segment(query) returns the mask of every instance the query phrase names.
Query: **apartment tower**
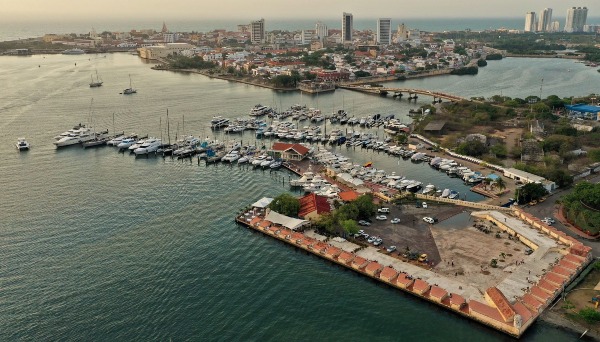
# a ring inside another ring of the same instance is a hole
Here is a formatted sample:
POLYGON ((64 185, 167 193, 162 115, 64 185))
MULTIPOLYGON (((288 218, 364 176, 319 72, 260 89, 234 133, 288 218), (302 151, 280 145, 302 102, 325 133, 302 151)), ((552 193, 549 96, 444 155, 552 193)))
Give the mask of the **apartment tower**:
POLYGON ((550 8, 546 8, 541 11, 541 12, 539 17, 537 31, 540 32, 546 32, 551 30, 552 20, 552 9, 550 8))
POLYGON ((526 13, 525 22, 525 26, 524 31, 527 32, 535 32, 536 28, 536 16, 535 12, 528 12, 526 13))
POLYGON ((261 19, 257 21, 252 21, 250 25, 251 39, 252 44, 260 44, 265 43, 266 38, 265 29, 265 19, 261 19))
POLYGON ((377 21, 377 40, 378 44, 383 45, 390 45, 391 43, 391 18, 379 18, 377 21))
POLYGON ((343 12, 342 27, 342 39, 343 43, 351 43, 353 38, 353 15, 350 13, 343 12))
POLYGON ((567 10, 567 14, 565 26, 564 31, 567 32, 582 32, 587 20, 587 14, 588 10, 587 7, 572 7, 567 10))

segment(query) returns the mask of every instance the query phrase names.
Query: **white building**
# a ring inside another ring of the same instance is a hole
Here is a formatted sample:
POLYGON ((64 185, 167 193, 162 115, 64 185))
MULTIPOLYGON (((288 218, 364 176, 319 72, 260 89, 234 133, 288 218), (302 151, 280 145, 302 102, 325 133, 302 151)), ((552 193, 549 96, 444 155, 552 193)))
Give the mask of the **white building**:
POLYGON ((301 43, 302 45, 306 44, 310 44, 313 38, 314 34, 312 30, 302 30, 301 35, 301 43))
POLYGON ((163 42, 166 43, 175 43, 178 39, 178 34, 176 33, 172 33, 166 32, 168 33, 163 33, 163 42))
POLYGON ((560 22, 556 20, 551 23, 549 30, 549 32, 559 32, 560 30, 560 22))
POLYGON ((353 38, 353 15, 350 13, 343 12, 342 25, 342 39, 344 43, 347 43, 352 42, 353 38))
POLYGON ((541 12, 539 17, 537 31, 540 32, 545 32, 550 31, 552 20, 552 9, 550 8, 546 8, 541 11, 541 12))
POLYGON ((546 190, 550 193, 556 189, 556 185, 555 183, 544 178, 518 169, 512 168, 504 169, 504 176, 524 183, 538 183, 543 185, 546 190))
POLYGON ((588 10, 587 7, 572 7, 567 10, 567 14, 565 26, 564 31, 567 32, 582 32, 587 20, 587 14, 588 10))
POLYGON ((261 19, 257 21, 252 21, 250 25, 251 27, 251 40, 252 44, 260 44, 265 43, 266 36, 265 33, 265 23, 264 19, 261 19))
POLYGON ((527 12, 525 19, 525 26, 524 31, 527 32, 535 32, 536 30, 536 17, 535 12, 527 12))
POLYGON ((140 57, 146 59, 153 60, 161 58, 165 58, 171 55, 180 55, 183 51, 192 49, 195 47, 193 45, 186 43, 166 43, 168 44, 143 47, 138 49, 140 57))
POLYGON ((322 42, 328 35, 328 29, 327 25, 326 25, 319 21, 319 22, 316 23, 315 27, 315 31, 317 39, 322 42))
POLYGON ((379 18, 377 21, 377 40, 378 44, 383 45, 390 45, 391 43, 391 18, 379 18))

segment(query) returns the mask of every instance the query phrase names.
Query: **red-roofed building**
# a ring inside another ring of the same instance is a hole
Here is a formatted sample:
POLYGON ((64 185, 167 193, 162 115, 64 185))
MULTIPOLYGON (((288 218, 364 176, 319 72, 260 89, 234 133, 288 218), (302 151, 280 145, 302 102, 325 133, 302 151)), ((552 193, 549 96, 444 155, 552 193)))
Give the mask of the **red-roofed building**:
POLYGON ((533 296, 540 302, 545 304, 546 303, 551 299, 552 295, 543 290, 537 286, 533 286, 535 287, 532 287, 530 292, 532 296, 533 296))
POLYGON ((514 319, 515 312, 510 303, 504 295, 497 287, 491 287, 486 290, 485 295, 485 299, 496 307, 499 311, 503 318, 504 322, 510 322, 514 319))
POLYGON ((262 222, 262 218, 258 217, 256 217, 252 219, 249 223, 250 226, 256 227, 261 220, 262 222))
POLYGON ((476 318, 495 326, 505 323, 503 318, 499 310, 495 308, 475 300, 470 300, 468 304, 469 308, 469 313, 476 318))
POLYGON ((568 254, 564 256, 563 259, 568 261, 578 266, 579 267, 581 267, 584 262, 584 259, 580 256, 572 254, 568 254))
POLYGON ((365 271, 366 273, 373 276, 377 275, 377 273, 383 269, 383 265, 382 265, 375 261, 372 261, 366 266, 365 271))
POLYGON ((311 193, 301 198, 300 199, 300 207, 298 216, 303 219, 310 220, 318 220, 322 214, 329 213, 331 212, 331 206, 328 201, 327 197, 317 195, 313 193, 311 193))
POLYGON ((539 313, 541 308, 542 308, 543 304, 532 295, 528 293, 522 297, 522 301, 525 306, 530 310, 535 313, 539 313))
POLYGON ((337 257, 338 261, 343 263, 347 264, 353 260, 355 256, 354 255, 354 254, 347 252, 344 251, 337 257))
POLYGON ((408 288, 414 283, 414 279, 410 279, 403 273, 399 274, 399 275, 396 280, 396 284, 402 288, 408 288))
POLYGON ((522 303, 520 301, 516 301, 512 308, 514 308, 516 313, 521 316, 521 326, 529 322, 533 316, 532 312, 522 303))
POLYGON ((578 267, 578 265, 571 262, 563 258, 564 259, 561 259, 558 265, 564 268, 576 271, 578 267))
POLYGON ((431 298, 436 301, 441 303, 448 295, 448 292, 445 290, 435 285, 431 287, 430 294, 430 298, 431 298))
POLYGON ((398 275, 398 272, 393 268, 389 266, 386 267, 385 266, 379 275, 379 278, 387 282, 391 283, 394 278, 398 275))
POLYGON ((334 258, 338 257, 342 252, 343 251, 339 248, 333 246, 329 246, 325 251, 325 255, 333 259, 334 258))
POLYGON ((343 191, 345 192, 341 192, 338 194, 341 200, 345 202, 350 202, 356 200, 359 196, 359 194, 357 192, 353 191, 343 191))
POLYGON ((267 220, 263 220, 258 223, 258 227, 264 230, 272 225, 272 222, 267 220))
POLYGON ((549 294, 553 295, 559 288, 559 287, 550 283, 543 279, 540 279, 537 286, 549 294))
POLYGON ((569 278, 574 272, 573 270, 570 270, 557 265, 558 266, 551 267, 553 268, 549 271, 565 278, 569 278))
POLYGON ((286 143, 276 142, 271 147, 270 151, 275 157, 284 159, 285 160, 291 160, 298 161, 302 160, 308 156, 309 150, 308 148, 300 144, 292 144, 286 143))
POLYGON ((304 237, 306 238, 301 239, 299 243, 299 245, 303 246, 303 247, 307 248, 314 243, 315 243, 316 240, 313 239, 308 237, 304 237))
POLYGON ((550 283, 555 285, 558 286, 562 286, 565 281, 565 279, 561 277, 556 274, 550 272, 546 274, 542 279, 544 279, 550 283))
POLYGON ((315 251, 320 253, 324 253, 326 249, 328 246, 329 245, 323 242, 317 242, 317 243, 311 246, 310 248, 315 251))
POLYGON ((296 241, 300 240, 304 238, 304 235, 300 233, 296 232, 295 232, 291 234, 291 239, 292 241, 296 241))
POLYGON ((359 269, 363 268, 367 266, 368 262, 369 261, 364 258, 359 256, 357 256, 352 260, 351 265, 354 269, 359 269))
POLYGON ((425 281, 424 281, 420 279, 416 279, 414 282, 413 287, 413 292, 418 293, 416 294, 422 295, 428 291, 431 287, 431 285, 425 281))
POLYGON ((452 308, 456 310, 459 310, 466 304, 466 300, 461 296, 455 293, 452 293, 448 296, 450 296, 450 304, 452 308))

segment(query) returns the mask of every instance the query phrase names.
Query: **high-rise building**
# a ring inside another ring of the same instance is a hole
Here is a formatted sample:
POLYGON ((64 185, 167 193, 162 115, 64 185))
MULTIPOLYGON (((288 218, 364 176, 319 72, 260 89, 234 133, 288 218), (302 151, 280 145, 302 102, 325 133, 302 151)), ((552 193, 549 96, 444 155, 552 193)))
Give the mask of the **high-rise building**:
POLYGON ((552 22, 549 29, 550 32, 559 32, 560 30, 560 22, 556 20, 552 22))
POLYGON ((250 25, 251 27, 251 42, 254 44, 259 44, 264 43, 266 38, 265 31, 265 23, 264 19, 261 19, 257 21, 252 21, 250 25))
POLYGON ((391 18, 379 18, 377 21, 377 40, 378 44, 385 45, 390 45, 391 43, 391 18))
POLYGON ((328 35, 328 29, 327 25, 326 25, 319 21, 319 22, 316 23, 315 28, 316 35, 318 40, 319 40, 322 42, 328 35))
POLYGON ((541 11, 538 21, 538 25, 537 30, 539 32, 546 32, 550 30, 550 28, 552 20, 552 9, 550 8, 546 8, 541 11))
POLYGON ((343 12, 342 27, 342 41, 345 43, 352 42, 353 36, 353 15, 350 13, 343 12))
POLYGON ((588 10, 587 7, 572 7, 567 10, 567 16, 564 31, 567 32, 582 32, 587 20, 587 14, 588 10))
POLYGON ((527 32, 535 32, 536 28, 536 17, 535 12, 528 12, 526 13, 525 22, 525 26, 524 31, 527 32))
POLYGON ((396 37, 399 42, 406 41, 404 40, 408 39, 408 29, 404 23, 403 23, 399 25, 398 24, 397 34, 396 32, 396 37))

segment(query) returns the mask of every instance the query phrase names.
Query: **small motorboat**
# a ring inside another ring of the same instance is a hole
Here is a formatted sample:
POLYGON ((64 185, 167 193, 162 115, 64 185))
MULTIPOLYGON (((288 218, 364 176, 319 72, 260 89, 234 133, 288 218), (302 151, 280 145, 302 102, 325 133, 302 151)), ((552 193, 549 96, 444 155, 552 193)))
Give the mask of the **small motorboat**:
POLYGON ((25 151, 30 149, 30 145, 26 140, 25 138, 18 138, 18 140, 16 144, 16 148, 20 151, 25 151))

